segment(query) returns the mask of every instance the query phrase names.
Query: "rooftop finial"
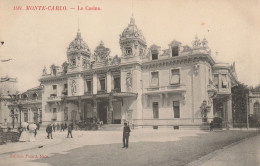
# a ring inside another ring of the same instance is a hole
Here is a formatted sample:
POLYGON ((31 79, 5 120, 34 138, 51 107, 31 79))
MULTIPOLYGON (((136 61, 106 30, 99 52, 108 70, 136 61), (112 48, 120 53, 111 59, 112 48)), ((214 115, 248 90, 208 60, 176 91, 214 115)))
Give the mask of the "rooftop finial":
POLYGON ((133 15, 133 13, 130 21, 130 24, 133 25, 135 24, 135 20, 133 15))

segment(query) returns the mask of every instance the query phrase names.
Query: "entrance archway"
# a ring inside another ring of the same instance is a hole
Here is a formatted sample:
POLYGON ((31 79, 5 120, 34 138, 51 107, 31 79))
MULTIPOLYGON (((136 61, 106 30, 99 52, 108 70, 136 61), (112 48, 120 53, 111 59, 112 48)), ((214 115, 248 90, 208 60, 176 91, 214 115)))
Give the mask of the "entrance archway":
POLYGON ((108 104, 107 102, 99 102, 97 106, 97 110, 99 119, 101 121, 103 121, 103 124, 107 124, 107 118, 108 104))

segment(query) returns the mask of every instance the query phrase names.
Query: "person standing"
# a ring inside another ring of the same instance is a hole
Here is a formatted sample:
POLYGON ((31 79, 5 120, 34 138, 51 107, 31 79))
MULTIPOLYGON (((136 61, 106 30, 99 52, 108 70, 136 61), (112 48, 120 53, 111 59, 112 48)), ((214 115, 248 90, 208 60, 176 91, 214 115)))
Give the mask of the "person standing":
POLYGON ((61 125, 60 131, 64 131, 64 124, 62 122, 61 125))
POLYGON ((47 136, 49 140, 51 136, 51 139, 53 139, 52 134, 52 126, 53 125, 49 124, 46 129, 47 134, 48 132, 48 136, 47 136))
POLYGON ((124 123, 123 136, 123 147, 121 148, 128 148, 128 143, 131 130, 130 129, 126 122, 124 123))
POLYGON ((213 131, 214 126, 214 122, 212 120, 210 123, 210 131, 213 131))
POLYGON ((72 139, 73 137, 72 136, 72 132, 73 128, 72 124, 69 124, 68 127, 68 131, 67 138, 69 138, 69 133, 72 139))
POLYGON ((57 127, 57 131, 61 130, 60 129, 60 124, 58 122, 57 127))
MULTIPOLYGON (((67 123, 65 123, 64 128, 65 129, 67 129, 67 123)), ((63 131, 64 131, 64 130, 63 129, 63 131)))
POLYGON ((56 126, 54 122, 53 124, 52 128, 53 126, 53 130, 55 133, 56 126))

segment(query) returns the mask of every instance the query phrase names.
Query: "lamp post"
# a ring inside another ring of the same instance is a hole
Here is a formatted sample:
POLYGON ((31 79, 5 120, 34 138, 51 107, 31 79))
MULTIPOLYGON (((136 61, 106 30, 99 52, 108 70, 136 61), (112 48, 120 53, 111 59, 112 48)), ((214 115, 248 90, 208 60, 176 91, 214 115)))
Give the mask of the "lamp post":
POLYGON ((249 110, 248 112, 249 108, 249 103, 248 98, 249 100, 248 92, 246 95, 246 116, 247 120, 246 118, 247 127, 247 131, 249 129, 249 125, 248 121, 249 123, 249 117, 248 119, 249 113, 248 115, 249 110))

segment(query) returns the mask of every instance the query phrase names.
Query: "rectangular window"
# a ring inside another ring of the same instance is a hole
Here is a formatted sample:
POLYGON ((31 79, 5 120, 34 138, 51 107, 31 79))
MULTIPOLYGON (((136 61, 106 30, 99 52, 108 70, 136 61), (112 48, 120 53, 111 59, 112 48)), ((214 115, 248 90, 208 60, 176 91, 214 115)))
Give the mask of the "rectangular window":
POLYGON ((86 82, 87 86, 86 85, 87 90, 86 88, 87 92, 91 92, 92 90, 92 81, 91 80, 87 80, 86 82))
POLYGON ((215 85, 218 89, 219 82, 219 78, 217 74, 215 74, 214 77, 214 87, 215 85))
POLYGON ((64 84, 62 93, 64 94, 62 95, 67 95, 68 91, 67 87, 68 89, 67 84, 64 84))
POLYGON ((53 108, 53 113, 52 120, 54 120, 54 122, 57 118, 57 112, 56 108, 53 108))
POLYGON ((106 85, 105 78, 101 77, 103 78, 99 78, 98 90, 101 91, 105 91, 106 89, 106 85))
POLYGON ((121 88, 120 81, 120 77, 115 77, 114 80, 114 89, 120 89, 121 88))
POLYGON ((159 117, 159 113, 158 102, 153 102, 153 117, 154 119, 158 119, 159 117))
POLYGON ((28 122, 28 111, 25 111, 24 114, 24 122, 28 122))
POLYGON ((179 56, 179 50, 178 46, 174 46, 176 47, 172 47, 172 57, 177 56, 179 56))
POLYGON ((172 85, 176 84, 180 84, 180 73, 179 69, 174 69, 172 70, 171 71, 171 75, 170 84, 172 85))
POLYGON ((158 58, 158 53, 152 53, 152 60, 157 60, 158 58))
POLYGON ((151 86, 159 86, 159 72, 152 72, 151 75, 151 86))
POLYGON ((179 101, 173 101, 173 108, 174 114, 174 118, 180 118, 180 112, 179 101))
POLYGON ((228 75, 224 74, 222 76, 222 88, 227 88, 228 86, 228 81, 227 76, 228 75))
POLYGON ((52 85, 52 92, 51 96, 57 96, 57 85, 52 85))

